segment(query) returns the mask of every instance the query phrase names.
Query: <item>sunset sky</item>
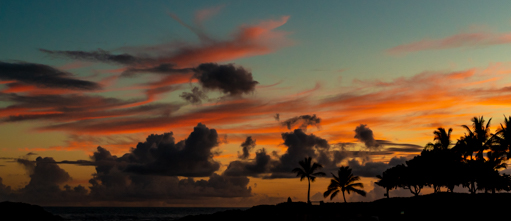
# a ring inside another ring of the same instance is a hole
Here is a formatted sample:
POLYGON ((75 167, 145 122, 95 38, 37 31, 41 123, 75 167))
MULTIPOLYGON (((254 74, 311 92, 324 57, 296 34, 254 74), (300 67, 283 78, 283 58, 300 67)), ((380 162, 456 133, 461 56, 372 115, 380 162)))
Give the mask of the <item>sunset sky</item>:
MULTIPOLYGON (((350 196, 347 201, 371 201, 383 197, 384 189, 374 186, 374 176, 417 155, 428 142, 433 142, 433 132, 437 127, 453 128, 453 143, 465 132, 461 125, 470 125, 474 115, 490 119, 493 133, 511 112, 511 1, 323 1, 319 4, 309 1, 8 1, 0 1, 0 200, 24 201, 42 205, 141 206, 248 206, 280 203, 290 197, 295 201, 306 201, 307 184, 290 171, 305 157, 312 156, 329 176, 317 179, 311 186, 311 200, 320 200, 330 181, 330 173, 347 164, 362 178, 368 197, 350 196)), ((406 190, 394 190, 394 195, 407 195, 406 190)))

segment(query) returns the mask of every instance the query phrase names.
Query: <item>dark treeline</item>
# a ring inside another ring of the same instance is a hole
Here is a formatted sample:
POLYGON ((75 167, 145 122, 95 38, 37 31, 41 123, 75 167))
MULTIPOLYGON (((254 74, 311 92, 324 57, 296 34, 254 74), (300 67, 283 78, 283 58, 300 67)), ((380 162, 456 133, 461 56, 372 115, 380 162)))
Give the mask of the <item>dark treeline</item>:
POLYGON ((486 192, 511 191, 511 177, 506 174, 500 174, 499 170, 507 167, 506 162, 511 155, 511 117, 505 118, 504 123, 492 134, 490 130, 491 118, 486 123, 483 117, 473 117, 471 126, 464 125, 462 126, 467 132, 454 143, 450 140, 452 129, 438 128, 434 133, 434 143, 429 143, 420 154, 400 165, 390 168, 383 172, 376 184, 385 188, 387 192, 386 196, 389 197, 389 190, 400 188, 409 189, 416 197, 424 187, 432 187, 435 193, 440 192, 442 187, 451 193, 457 185, 468 189, 468 193, 475 194, 477 190, 486 192))

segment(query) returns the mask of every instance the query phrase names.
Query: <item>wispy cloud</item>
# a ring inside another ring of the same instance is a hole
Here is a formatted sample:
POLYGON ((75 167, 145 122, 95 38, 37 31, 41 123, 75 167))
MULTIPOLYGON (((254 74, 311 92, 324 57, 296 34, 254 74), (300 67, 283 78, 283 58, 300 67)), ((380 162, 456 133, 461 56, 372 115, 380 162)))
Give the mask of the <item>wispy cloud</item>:
POLYGON ((101 88, 99 84, 93 82, 77 79, 71 73, 65 72, 44 64, 27 63, 23 62, 13 63, 0 62, 0 80, 15 81, 10 84, 14 86, 20 86, 20 84, 16 85, 12 84, 16 82, 26 85, 32 85, 41 88, 52 88, 76 90, 96 90, 101 88))
POLYGON ((511 44, 511 32, 502 33, 482 32, 472 32, 470 33, 461 33, 446 37, 437 39, 426 39, 396 46, 387 50, 388 53, 396 55, 428 50, 438 50, 456 48, 471 47, 492 46, 490 45, 511 44))
POLYGON ((204 21, 212 17, 220 12, 225 6, 226 5, 220 5, 218 6, 212 7, 204 9, 199 10, 195 12, 194 17, 194 22, 199 25, 203 23, 203 21, 204 21))

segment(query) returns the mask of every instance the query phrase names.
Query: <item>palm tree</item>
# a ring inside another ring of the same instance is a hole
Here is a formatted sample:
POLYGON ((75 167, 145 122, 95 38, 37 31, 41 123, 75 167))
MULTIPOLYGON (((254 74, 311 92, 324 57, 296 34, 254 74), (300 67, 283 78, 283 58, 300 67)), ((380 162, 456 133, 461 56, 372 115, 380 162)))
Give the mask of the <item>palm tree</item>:
POLYGON ((453 148, 453 151, 462 156, 463 156, 463 160, 469 160, 468 156, 470 156, 470 160, 473 160, 473 154, 475 150, 476 152, 477 141, 475 135, 469 133, 459 138, 457 142, 453 148))
POLYGON ((502 152, 506 152, 507 158, 507 159, 511 158, 511 116, 508 117, 504 116, 505 121, 503 126, 501 123, 501 127, 496 132, 495 136, 494 136, 496 144, 492 147, 494 151, 502 152))
POLYGON ((490 139, 490 135, 491 137, 489 126, 490 126, 491 118, 490 118, 487 123, 485 127, 484 125, 484 121, 485 122, 484 118, 481 116, 480 118, 474 117, 473 117, 471 121, 473 122, 472 126, 472 130, 466 125, 462 125, 462 128, 463 127, 467 130, 468 134, 466 137, 470 136, 475 138, 475 142, 471 145, 475 145, 474 148, 477 152, 476 157, 476 159, 480 160, 484 160, 483 155, 483 151, 489 148, 492 141, 492 139, 490 139))
POLYGON ((432 184, 433 186, 434 193, 440 192, 441 183, 446 184, 447 179, 446 172, 449 168, 445 167, 450 163, 449 154, 453 150, 449 148, 452 143, 450 137, 453 130, 451 127, 447 132, 445 128, 440 127, 433 132, 434 138, 435 143, 428 143, 420 155, 425 157, 427 161, 433 162, 426 172, 428 183, 432 184))
POLYGON ((341 166, 338 172, 338 176, 336 176, 332 173, 333 178, 326 192, 323 193, 325 198, 330 195, 331 201, 341 190, 342 192, 344 201, 346 204, 345 193, 346 190, 349 195, 351 190, 352 191, 365 197, 366 193, 364 190, 356 189, 356 187, 364 188, 362 183, 356 183, 354 182, 360 180, 360 176, 354 176, 352 173, 352 169, 347 166, 341 166))
POLYGON ((299 161, 299 164, 301 167, 296 168, 291 171, 297 173, 297 178, 299 175, 301 181, 305 178, 307 178, 308 182, 308 188, 307 203, 310 203, 310 183, 315 181, 316 176, 322 176, 326 175, 325 173, 321 172, 313 172, 316 170, 322 168, 322 165, 317 163, 312 163, 312 159, 310 156, 302 161, 299 161))
POLYGON ((438 149, 443 150, 447 150, 452 143, 451 142, 450 138, 451 132, 454 130, 451 128, 450 127, 447 133, 445 129, 445 128, 440 127, 432 133, 436 136, 434 136, 434 141, 436 141, 436 143, 428 143, 426 147, 426 149, 433 148, 433 150, 437 150, 438 149))

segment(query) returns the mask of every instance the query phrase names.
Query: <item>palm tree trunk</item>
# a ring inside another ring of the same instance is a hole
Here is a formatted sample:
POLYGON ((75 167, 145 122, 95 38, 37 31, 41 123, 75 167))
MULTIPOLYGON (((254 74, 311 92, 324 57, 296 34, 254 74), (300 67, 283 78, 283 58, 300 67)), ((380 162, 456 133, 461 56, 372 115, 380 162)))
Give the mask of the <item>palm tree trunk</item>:
POLYGON ((308 192, 307 199, 307 203, 310 204, 310 179, 308 179, 308 192))
POLYGON ((343 195, 344 202, 346 203, 345 195, 344 191, 342 191, 343 195))
POLYGON ((389 196, 389 188, 386 188, 387 194, 387 198, 391 198, 389 196))

